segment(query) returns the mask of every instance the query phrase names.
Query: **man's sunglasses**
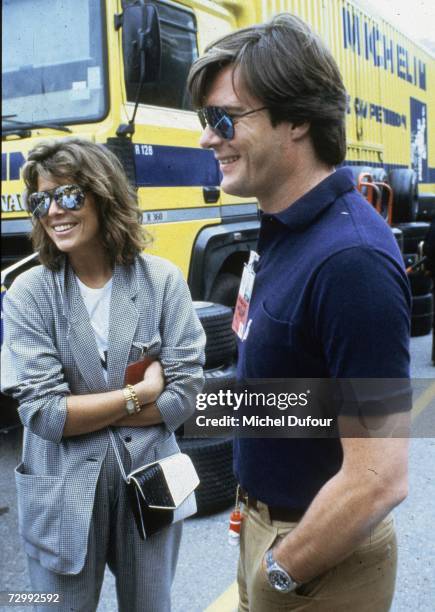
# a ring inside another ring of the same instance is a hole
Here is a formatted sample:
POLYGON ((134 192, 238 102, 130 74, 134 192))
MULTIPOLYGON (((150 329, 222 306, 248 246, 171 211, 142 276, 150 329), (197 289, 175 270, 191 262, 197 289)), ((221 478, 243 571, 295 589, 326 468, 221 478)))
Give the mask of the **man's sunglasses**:
POLYGON ((47 215, 53 199, 63 210, 78 210, 83 207, 85 199, 85 193, 83 189, 76 185, 62 185, 51 190, 36 192, 29 195, 27 199, 27 207, 29 211, 34 217, 39 219, 47 215))
POLYGON ((202 128, 205 129, 207 125, 219 136, 224 139, 229 140, 234 139, 235 129, 234 121, 246 116, 265 109, 269 107, 264 106, 239 114, 229 114, 224 108, 217 106, 207 106, 198 110, 197 112, 202 128))

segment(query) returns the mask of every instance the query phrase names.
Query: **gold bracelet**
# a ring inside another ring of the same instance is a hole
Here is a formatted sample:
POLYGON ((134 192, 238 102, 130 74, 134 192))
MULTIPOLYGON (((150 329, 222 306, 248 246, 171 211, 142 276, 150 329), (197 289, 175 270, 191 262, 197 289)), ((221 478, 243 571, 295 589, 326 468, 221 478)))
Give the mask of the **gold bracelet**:
POLYGON ((141 406, 137 395, 135 390, 133 386, 127 383, 126 387, 130 393, 130 396, 133 401, 135 405, 135 412, 137 413, 141 412, 141 406))

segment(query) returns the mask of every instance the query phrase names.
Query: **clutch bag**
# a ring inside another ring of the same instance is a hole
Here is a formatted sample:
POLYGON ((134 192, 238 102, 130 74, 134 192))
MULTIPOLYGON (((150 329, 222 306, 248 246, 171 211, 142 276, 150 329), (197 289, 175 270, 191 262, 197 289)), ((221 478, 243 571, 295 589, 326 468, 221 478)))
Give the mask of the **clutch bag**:
POLYGON ((128 498, 140 537, 144 540, 172 523, 174 519, 174 513, 188 498, 199 484, 199 479, 190 457, 186 454, 179 452, 136 469, 126 475, 113 433, 109 428, 109 433, 114 451, 124 480, 127 486, 128 498))

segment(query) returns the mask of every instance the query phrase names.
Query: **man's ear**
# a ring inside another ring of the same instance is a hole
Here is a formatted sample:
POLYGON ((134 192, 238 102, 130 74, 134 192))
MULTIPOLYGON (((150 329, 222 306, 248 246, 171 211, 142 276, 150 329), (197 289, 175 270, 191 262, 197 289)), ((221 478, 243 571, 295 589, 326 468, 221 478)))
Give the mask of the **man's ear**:
POLYGON ((303 138, 308 134, 310 127, 310 123, 308 122, 303 122, 305 123, 297 124, 290 124, 290 136, 293 141, 297 141, 302 139, 303 138))

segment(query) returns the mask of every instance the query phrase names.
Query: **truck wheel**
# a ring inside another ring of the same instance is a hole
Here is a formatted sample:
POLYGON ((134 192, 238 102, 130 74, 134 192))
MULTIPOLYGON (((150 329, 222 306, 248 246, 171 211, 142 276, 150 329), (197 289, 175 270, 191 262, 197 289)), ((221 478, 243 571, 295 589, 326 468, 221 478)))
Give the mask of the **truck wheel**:
POLYGON ((233 471, 232 458, 232 438, 221 438, 187 439, 182 438, 178 440, 181 451, 189 455, 195 467, 201 482, 195 491, 197 504, 197 516, 215 513, 228 507, 235 501, 236 481, 233 471))
POLYGON ((231 308, 220 304, 216 304, 209 302, 194 302, 195 309, 203 327, 207 338, 205 351, 206 359, 205 367, 209 369, 228 364, 233 360, 236 352, 236 342, 235 335, 231 327, 233 315, 231 308))
POLYGON ((236 274, 230 273, 222 273, 217 276, 210 293, 210 301, 226 305, 233 309, 234 309, 236 302, 240 283, 240 279, 236 274))
POLYGON ((393 210, 392 219, 394 223, 411 222, 416 220, 418 209, 418 184, 416 175, 414 171, 406 168, 407 169, 392 169, 389 173, 389 182, 393 190, 393 210))

